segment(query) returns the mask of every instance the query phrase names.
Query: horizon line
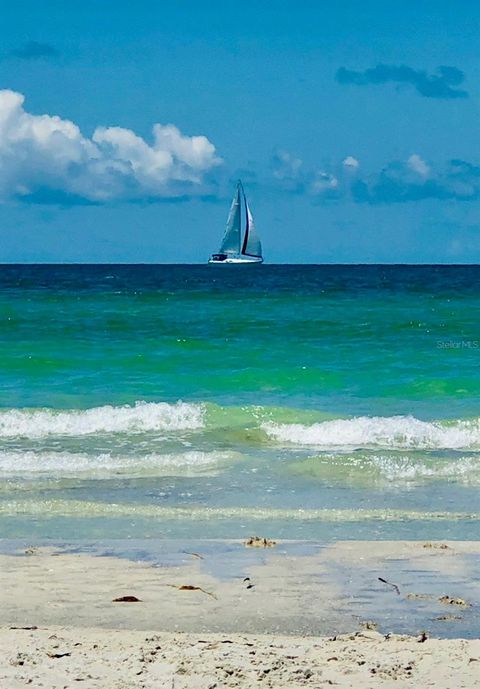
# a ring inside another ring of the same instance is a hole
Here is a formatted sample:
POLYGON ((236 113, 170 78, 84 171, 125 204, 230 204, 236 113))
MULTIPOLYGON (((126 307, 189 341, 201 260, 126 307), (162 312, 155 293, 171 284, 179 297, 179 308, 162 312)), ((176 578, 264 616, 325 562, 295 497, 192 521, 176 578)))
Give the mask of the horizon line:
MULTIPOLYGON (((0 262, 0 267, 23 266, 129 266, 153 266, 198 267, 200 266, 209 267, 208 262, 197 262, 193 263, 187 262, 176 263, 170 262, 104 262, 82 261, 69 261, 59 262, 41 261, 37 262, 29 261, 22 261, 18 262, 0 262)), ((335 262, 313 263, 267 263, 263 262, 262 267, 278 267, 282 266, 301 267, 350 266, 391 266, 402 267, 400 266, 419 267, 448 266, 471 267, 480 266, 480 262, 463 263, 457 262, 453 263, 443 262, 355 262, 335 262)))

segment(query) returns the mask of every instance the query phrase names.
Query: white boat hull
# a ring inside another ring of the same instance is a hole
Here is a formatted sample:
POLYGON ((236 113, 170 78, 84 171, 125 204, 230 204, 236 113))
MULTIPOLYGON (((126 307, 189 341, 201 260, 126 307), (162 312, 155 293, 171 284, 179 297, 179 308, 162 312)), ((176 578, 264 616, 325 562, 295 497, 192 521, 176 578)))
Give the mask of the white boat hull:
POLYGON ((250 257, 244 256, 246 257, 229 257, 223 260, 218 260, 211 257, 208 262, 210 264, 215 264, 219 265, 224 264, 259 264, 263 262, 263 258, 257 257, 250 257))

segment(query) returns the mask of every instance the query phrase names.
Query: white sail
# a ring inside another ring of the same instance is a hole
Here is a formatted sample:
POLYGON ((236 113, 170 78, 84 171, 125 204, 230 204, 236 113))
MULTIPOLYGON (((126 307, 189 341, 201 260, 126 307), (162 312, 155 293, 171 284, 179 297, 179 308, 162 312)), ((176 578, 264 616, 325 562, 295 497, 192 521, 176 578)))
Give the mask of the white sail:
POLYGON ((229 255, 234 254, 236 255, 240 253, 241 221, 240 189, 238 187, 232 202, 225 232, 220 249, 220 253, 229 255))
POLYGON ((262 247, 260 239, 256 232, 253 217, 247 202, 245 198, 246 213, 247 215, 246 230, 242 253, 246 255, 262 258, 262 247))
POLYGON ((256 232, 253 217, 248 205, 243 187, 239 180, 231 206, 224 236, 218 253, 213 253, 208 262, 212 264, 259 264, 263 262, 261 242, 256 232), (242 223, 245 227, 242 232, 242 223), (241 221, 244 214, 244 222, 241 221))

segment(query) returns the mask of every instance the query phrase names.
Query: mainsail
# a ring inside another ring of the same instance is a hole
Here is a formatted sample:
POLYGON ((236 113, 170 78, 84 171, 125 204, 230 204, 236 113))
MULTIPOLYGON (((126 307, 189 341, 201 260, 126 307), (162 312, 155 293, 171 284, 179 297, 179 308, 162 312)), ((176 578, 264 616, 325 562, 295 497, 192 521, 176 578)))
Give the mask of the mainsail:
POLYGON ((239 255, 240 249, 241 221, 240 188, 239 184, 232 202, 225 232, 220 249, 220 253, 239 255))
POLYGON ((262 257, 262 248, 260 239, 255 230, 255 226, 252 214, 248 205, 244 194, 246 214, 246 230, 241 254, 260 258, 262 257))

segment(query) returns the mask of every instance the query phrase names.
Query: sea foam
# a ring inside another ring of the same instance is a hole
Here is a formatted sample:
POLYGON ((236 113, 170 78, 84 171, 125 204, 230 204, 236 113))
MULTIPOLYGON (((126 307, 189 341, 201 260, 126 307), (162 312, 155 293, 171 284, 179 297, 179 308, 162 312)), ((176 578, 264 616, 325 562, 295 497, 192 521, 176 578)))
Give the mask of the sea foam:
POLYGON ((258 507, 198 507, 189 505, 188 507, 171 507, 156 505, 130 504, 81 500, 47 499, 24 499, 4 500, 0 501, 0 516, 29 515, 33 516, 42 515, 72 517, 120 517, 154 519, 161 521, 176 520, 195 522, 209 521, 232 520, 237 524, 240 520, 263 521, 271 526, 273 520, 305 522, 311 521, 322 522, 358 522, 373 521, 377 522, 442 521, 454 521, 459 520, 480 521, 480 512, 469 511, 461 512, 437 511, 426 511, 390 508, 368 509, 337 509, 333 508, 301 509, 258 507))
POLYGON ((469 421, 458 421, 448 424, 422 421, 412 416, 374 417, 363 416, 350 419, 340 419, 321 422, 312 425, 264 423, 262 427, 269 437, 277 441, 300 445, 327 448, 371 448, 378 447, 396 449, 480 449, 480 427, 479 420, 469 421))
POLYGON ((12 451, 0 452, 0 475, 39 474, 54 475, 91 475, 95 477, 115 475, 119 474, 132 476, 141 475, 174 475, 208 470, 235 457, 235 453, 190 451, 179 453, 138 455, 134 456, 124 456, 107 453, 96 454, 57 452, 12 451))
POLYGON ((478 453, 456 454, 452 457, 448 451, 387 450, 378 451, 370 450, 340 451, 330 450, 293 462, 288 469, 295 474, 333 484, 340 484, 365 487, 401 487, 407 485, 416 485, 422 483, 444 481, 467 485, 480 485, 480 457, 478 453))
POLYGON ((185 403, 180 401, 174 404, 138 402, 131 406, 105 406, 81 410, 27 409, 12 409, 0 411, 0 438, 16 437, 37 438, 54 435, 63 436, 81 436, 96 433, 138 433, 152 431, 170 431, 193 430, 203 428, 205 410, 202 404, 185 403))
POLYGON ((472 485, 480 485, 480 459, 476 456, 461 457, 457 459, 432 462, 427 462, 408 457, 404 458, 397 457, 373 456, 371 460, 373 467, 378 471, 379 475, 388 481, 396 484, 404 482, 410 482, 415 483, 428 480, 445 480, 472 485))

